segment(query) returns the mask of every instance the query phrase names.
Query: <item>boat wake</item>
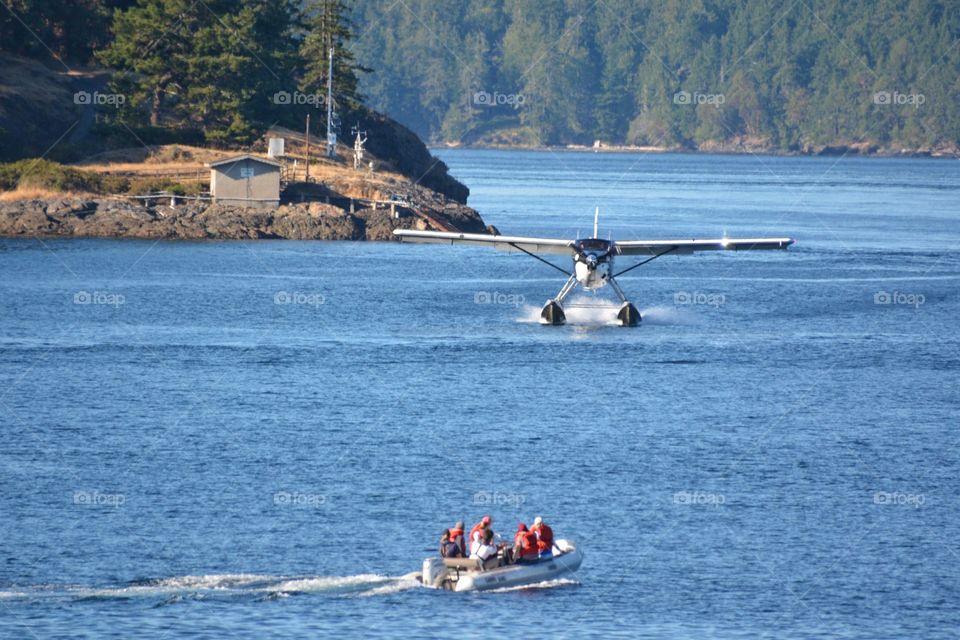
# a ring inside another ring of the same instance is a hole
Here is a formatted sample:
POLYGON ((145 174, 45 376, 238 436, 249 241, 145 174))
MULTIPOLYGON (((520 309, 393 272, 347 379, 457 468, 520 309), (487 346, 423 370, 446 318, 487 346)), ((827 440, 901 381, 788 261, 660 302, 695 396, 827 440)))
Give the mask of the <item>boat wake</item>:
MULTIPOLYGON (((362 574, 351 576, 324 576, 290 577, 247 574, 215 574, 211 575, 185 576, 138 581, 115 587, 96 587, 52 584, 31 586, 13 587, 0 590, 0 602, 75 602, 115 600, 148 602, 155 606, 166 606, 192 601, 242 599, 258 601, 271 601, 299 595, 316 594, 338 597, 375 597, 395 594, 422 587, 414 576, 385 576, 373 574, 362 574)), ((543 590, 579 585, 575 579, 555 579, 532 584, 490 590, 486 593, 500 593, 543 590)))
POLYGON ((419 587, 419 582, 410 576, 386 576, 374 574, 362 574, 351 576, 272 576, 248 574, 185 576, 137 581, 114 587, 95 587, 75 585, 46 585, 11 587, 0 590, 0 602, 23 601, 75 601, 98 600, 157 600, 161 604, 173 604, 189 600, 244 598, 268 600, 304 594, 318 594, 347 597, 366 597, 393 594, 419 587))
POLYGON ((534 590, 542 590, 566 587, 569 586, 577 586, 581 583, 573 579, 559 578, 561 579, 548 580, 538 583, 490 590, 485 593, 501 593, 534 590))

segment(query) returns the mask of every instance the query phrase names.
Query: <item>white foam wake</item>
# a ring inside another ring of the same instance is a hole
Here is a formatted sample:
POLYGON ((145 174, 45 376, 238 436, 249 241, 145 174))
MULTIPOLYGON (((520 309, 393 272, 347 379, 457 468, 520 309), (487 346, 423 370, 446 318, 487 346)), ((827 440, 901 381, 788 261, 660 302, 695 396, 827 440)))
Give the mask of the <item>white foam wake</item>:
MULTIPOLYGON (((577 295, 570 298, 563 304, 567 325, 608 326, 613 326, 617 324, 616 316, 619 305, 605 299, 592 296, 577 295)), ((541 308, 528 305, 523 305, 520 309, 520 315, 516 322, 525 323, 539 323, 540 319, 541 308)))
POLYGON ((563 578, 559 579, 550 580, 528 585, 521 585, 512 587, 508 587, 486 591, 485 593, 502 593, 529 590, 538 590, 559 588, 563 587, 579 585, 581 583, 572 579, 563 578))
POLYGON ((0 591, 0 600, 12 601, 23 600, 60 600, 161 598, 168 602, 176 602, 188 599, 243 597, 283 597, 295 594, 322 594, 352 596, 372 596, 396 593, 420 586, 418 581, 407 576, 387 576, 375 574, 361 574, 349 576, 279 576, 248 574, 210 574, 181 576, 141 581, 114 587, 96 587, 73 585, 44 585, 15 587, 0 591))
POLYGON ((220 589, 241 588, 245 586, 280 579, 276 577, 251 574, 213 574, 209 575, 192 575, 145 581, 140 586, 162 588, 185 589, 195 588, 204 589, 220 589))
POLYGON ((392 580, 390 583, 381 585, 357 594, 358 597, 367 597, 389 595, 412 589, 420 588, 422 586, 419 580, 411 577, 403 577, 401 578, 392 580))
POLYGON ((671 306, 654 306, 640 310, 642 323, 653 325, 695 325, 701 322, 700 318, 689 310, 671 306))
POLYGON ((266 588, 266 590, 290 593, 308 593, 337 591, 344 592, 355 592, 381 586, 385 583, 397 582, 399 578, 394 578, 373 574, 361 574, 353 576, 324 576, 301 578, 285 580, 266 588))

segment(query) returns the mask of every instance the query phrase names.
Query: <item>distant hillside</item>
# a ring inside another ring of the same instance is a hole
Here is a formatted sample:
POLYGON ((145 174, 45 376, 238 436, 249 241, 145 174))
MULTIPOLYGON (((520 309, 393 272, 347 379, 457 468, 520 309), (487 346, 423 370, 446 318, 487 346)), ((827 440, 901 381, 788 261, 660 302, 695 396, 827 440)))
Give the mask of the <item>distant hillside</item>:
POLYGON ((793 3, 768 0, 485 0, 456 1, 410 0, 396 5, 375 0, 355 0, 351 18, 361 35, 352 44, 357 61, 377 71, 359 79, 370 103, 433 141, 555 144, 602 142, 712 149, 804 149, 848 144, 885 149, 956 149, 960 140, 960 14, 953 0, 814 0, 793 3))
POLYGON ((79 120, 80 108, 73 102, 74 80, 70 76, 51 72, 47 67, 37 61, 10 55, 0 54, 0 161, 9 161, 32 155, 42 155, 63 133, 69 135, 68 127, 79 120))

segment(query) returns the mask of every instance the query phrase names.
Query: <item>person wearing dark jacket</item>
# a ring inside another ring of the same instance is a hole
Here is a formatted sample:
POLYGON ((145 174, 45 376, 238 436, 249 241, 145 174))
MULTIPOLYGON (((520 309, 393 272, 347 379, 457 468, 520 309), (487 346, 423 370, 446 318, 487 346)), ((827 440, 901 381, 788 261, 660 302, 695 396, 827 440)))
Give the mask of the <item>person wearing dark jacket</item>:
POLYGON ((467 553, 467 547, 465 541, 465 536, 464 521, 457 521, 453 528, 448 529, 450 541, 458 545, 461 553, 461 557, 466 557, 467 553))
POLYGON ((460 547, 457 543, 450 539, 449 531, 444 529, 440 541, 440 556, 446 558, 462 558, 464 556, 460 547))

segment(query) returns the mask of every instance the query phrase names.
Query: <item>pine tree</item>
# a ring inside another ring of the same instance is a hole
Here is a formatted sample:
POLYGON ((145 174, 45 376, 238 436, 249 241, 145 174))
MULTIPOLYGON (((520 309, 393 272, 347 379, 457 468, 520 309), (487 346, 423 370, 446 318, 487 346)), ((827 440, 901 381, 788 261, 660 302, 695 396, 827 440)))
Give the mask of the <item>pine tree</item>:
POLYGON ((180 100, 182 90, 189 85, 187 61, 192 54, 194 43, 194 33, 204 25, 209 26, 215 16, 194 10, 189 0, 142 0, 137 6, 115 13, 113 23, 114 41, 111 46, 99 52, 98 57, 102 63, 120 71, 114 82, 114 88, 128 97, 125 104, 130 105, 129 115, 136 115, 136 106, 147 100, 150 125, 157 126, 165 114, 172 114, 180 100))
POLYGON ((255 134, 254 123, 268 120, 273 109, 270 100, 275 92, 288 86, 296 66, 295 45, 291 30, 295 22, 296 8, 294 0, 275 0, 271 2, 215 0, 198 3, 187 0, 139 0, 136 6, 115 12, 113 23, 114 42, 98 54, 100 61, 120 71, 113 81, 114 89, 127 97, 124 116, 136 122, 144 111, 152 126, 195 127, 201 129, 209 140, 227 143, 248 142, 255 134))
POLYGON ((329 64, 329 51, 333 47, 333 90, 335 99, 344 102, 345 106, 353 108, 364 102, 358 88, 358 73, 368 73, 373 70, 356 63, 349 46, 353 37, 343 0, 311 0, 306 6, 304 12, 304 24, 306 32, 299 50, 303 63, 301 87, 304 91, 322 92, 326 89, 329 64))
POLYGON ((93 51, 108 41, 109 11, 113 2, 102 0, 72 0, 68 3, 61 0, 4 0, 5 7, 0 8, 0 51, 32 57, 54 64, 56 59, 65 62, 87 62, 91 57, 93 51))

